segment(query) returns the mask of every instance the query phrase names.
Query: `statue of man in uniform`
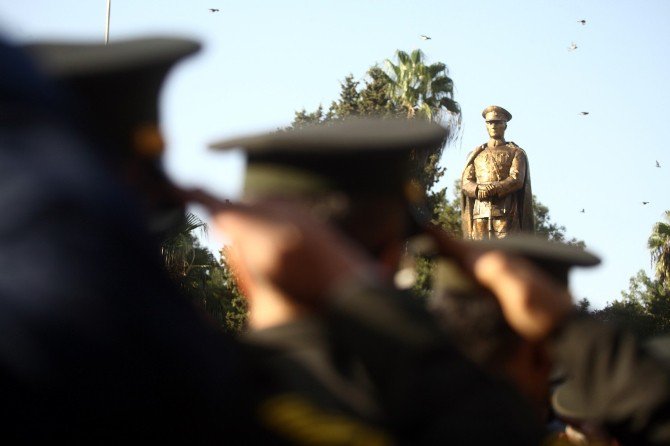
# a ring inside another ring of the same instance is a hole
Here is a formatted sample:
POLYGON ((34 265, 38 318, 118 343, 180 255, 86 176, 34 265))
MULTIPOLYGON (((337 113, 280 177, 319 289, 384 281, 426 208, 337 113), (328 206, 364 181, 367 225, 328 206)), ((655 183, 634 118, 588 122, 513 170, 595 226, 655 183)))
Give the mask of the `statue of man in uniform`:
POLYGON ((503 138, 508 122, 513 117, 507 110, 498 106, 489 106, 482 112, 490 138, 488 142, 476 148, 469 154, 462 177, 462 226, 464 239, 499 239, 516 232, 534 232, 532 207, 532 196, 528 163, 526 153, 513 142, 508 142, 503 138))

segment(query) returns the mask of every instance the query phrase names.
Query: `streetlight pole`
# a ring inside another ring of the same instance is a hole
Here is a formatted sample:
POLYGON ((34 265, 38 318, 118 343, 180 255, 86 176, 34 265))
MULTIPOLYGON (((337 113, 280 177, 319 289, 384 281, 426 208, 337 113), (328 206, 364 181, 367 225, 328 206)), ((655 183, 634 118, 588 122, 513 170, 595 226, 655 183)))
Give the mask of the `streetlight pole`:
POLYGON ((105 45, 108 43, 109 37, 110 14, 111 8, 111 0, 107 0, 106 16, 105 37, 105 45))

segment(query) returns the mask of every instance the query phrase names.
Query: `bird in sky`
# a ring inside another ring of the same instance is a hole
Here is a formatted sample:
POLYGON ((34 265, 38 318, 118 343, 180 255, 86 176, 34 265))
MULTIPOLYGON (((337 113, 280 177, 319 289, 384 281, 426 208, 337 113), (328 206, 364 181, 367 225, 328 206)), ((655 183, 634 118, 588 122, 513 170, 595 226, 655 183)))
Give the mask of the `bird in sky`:
POLYGON ((219 9, 215 8, 209 8, 209 10, 212 14, 213 13, 219 12, 219 9))
POLYGON ((583 207, 580 212, 583 213, 585 213, 585 209, 583 207))
POLYGON ((572 42, 570 46, 568 47, 568 51, 573 51, 577 49, 578 47, 576 43, 572 42))
POLYGON ((646 205, 650 202, 647 201, 644 201, 643 200, 642 205, 646 205))
POLYGON ((586 25, 586 21, 585 19, 582 19, 578 20, 578 24, 579 23, 582 25, 586 25))
POLYGON ((656 160, 656 167, 659 168, 661 167, 659 162, 656 160))
POLYGON ((589 115, 589 112, 583 111, 579 113, 581 114, 580 115, 584 116, 589 115))
POLYGON ((420 38, 423 40, 431 40, 431 37, 426 35, 420 35, 420 38))

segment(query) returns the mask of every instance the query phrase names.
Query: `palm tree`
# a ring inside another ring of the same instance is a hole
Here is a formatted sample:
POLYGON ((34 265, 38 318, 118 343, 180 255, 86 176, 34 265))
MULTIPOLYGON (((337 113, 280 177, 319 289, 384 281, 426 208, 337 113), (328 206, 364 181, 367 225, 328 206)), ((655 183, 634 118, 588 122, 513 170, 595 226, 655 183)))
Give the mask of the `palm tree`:
POLYGON ((196 260, 198 255, 194 231, 201 230, 206 236, 207 230, 207 225, 195 215, 187 212, 180 226, 173 230, 162 243, 161 250, 168 273, 177 280, 187 276, 192 269, 202 267, 196 260))
POLYGON ((397 65, 387 58, 385 62, 390 97, 401 107, 407 111, 407 118, 418 116, 429 120, 440 121, 446 111, 460 122, 460 108, 458 104, 453 98, 453 81, 449 76, 446 64, 438 62, 430 65, 426 65, 424 52, 417 49, 408 54, 401 50, 396 51, 397 65))
MULTIPOLYGON (((408 119, 420 118, 440 123, 446 117, 446 124, 451 127, 450 138, 454 138, 460 125, 460 107, 454 99, 454 86, 445 64, 440 62, 427 65, 424 53, 417 48, 409 54, 403 51, 397 50, 395 54, 397 60, 397 64, 388 59, 385 62, 385 77, 388 95, 394 103, 396 109, 405 110, 408 119)), ((412 156, 414 160, 414 169, 413 176, 424 190, 430 190, 444 173, 444 169, 438 166, 444 145, 431 152, 414 152, 412 156)))
POLYGON ((657 222, 653 227, 651 235, 648 240, 648 247, 651 251, 651 258, 653 263, 655 263, 655 270, 656 276, 660 283, 670 288, 670 211, 665 211, 664 216, 665 222, 657 222))

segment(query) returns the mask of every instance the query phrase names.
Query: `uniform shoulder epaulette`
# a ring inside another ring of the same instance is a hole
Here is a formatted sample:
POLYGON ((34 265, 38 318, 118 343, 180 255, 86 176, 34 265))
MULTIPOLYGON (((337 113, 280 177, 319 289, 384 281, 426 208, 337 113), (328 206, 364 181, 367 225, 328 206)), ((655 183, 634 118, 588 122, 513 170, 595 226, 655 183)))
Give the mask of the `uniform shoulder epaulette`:
POLYGON ((515 143, 511 141, 510 140, 507 144, 513 148, 516 149, 520 150, 525 153, 525 152, 520 146, 515 143))
POLYGON ((476 146, 472 151, 468 153, 468 157, 469 157, 474 153, 482 150, 486 148, 487 144, 485 142, 484 144, 476 146))
POLYGON ((477 146, 470 152, 468 154, 466 158, 467 160, 466 165, 468 165, 474 161, 474 157, 479 154, 485 149, 487 144, 483 144, 478 146, 477 146))

